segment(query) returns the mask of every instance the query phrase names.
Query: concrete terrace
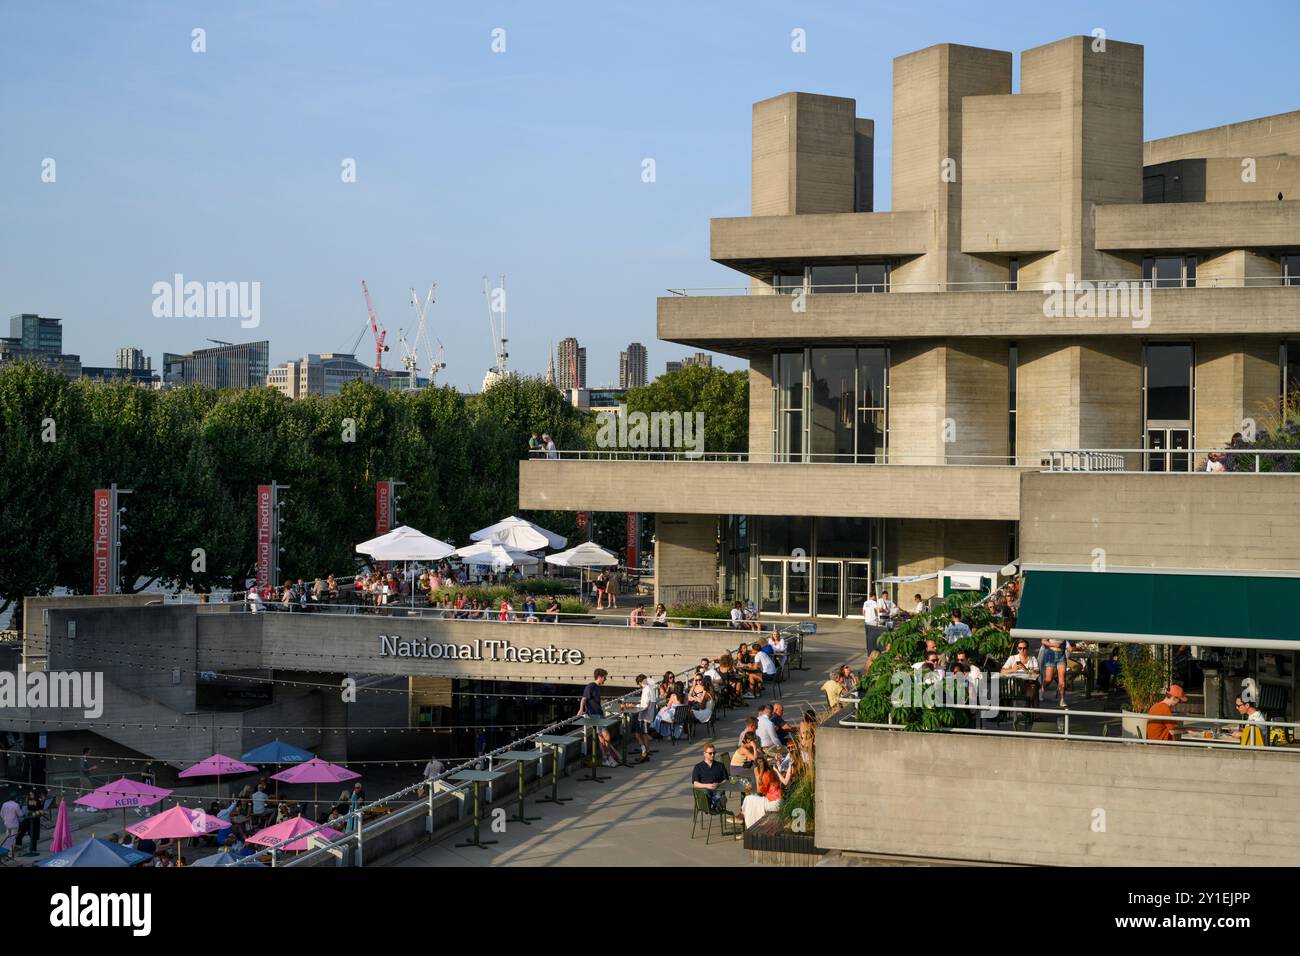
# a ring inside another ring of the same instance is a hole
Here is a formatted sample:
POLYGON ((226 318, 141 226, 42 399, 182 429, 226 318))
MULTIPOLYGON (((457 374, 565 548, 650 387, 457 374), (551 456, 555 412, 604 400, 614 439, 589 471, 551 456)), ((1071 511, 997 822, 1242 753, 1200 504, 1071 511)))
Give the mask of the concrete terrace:
MULTIPOLYGON (((527 813, 543 817, 527 826, 507 820, 505 833, 491 833, 485 824, 482 837, 500 842, 487 849, 453 846, 467 839, 467 825, 438 833, 432 843, 416 845, 409 854, 392 856, 381 865, 410 866, 730 866, 749 864, 739 839, 720 837, 716 820, 708 847, 703 832, 691 839, 692 800, 689 789, 689 774, 708 738, 697 733, 695 741, 659 741, 649 763, 600 770, 611 779, 603 783, 581 783, 576 779, 590 771, 571 766, 560 786, 560 796, 573 798, 567 805, 536 804, 545 789, 537 786, 528 794, 527 813)), ((845 661, 860 669, 866 655, 861 622, 837 621, 819 625, 819 632, 805 643, 804 671, 792 670, 780 696, 792 717, 808 706, 825 708, 820 686, 832 666, 845 661)), ((717 751, 732 752, 746 716, 755 712, 752 706, 731 711, 717 722, 717 751)), ((514 802, 501 803, 508 814, 516 811, 514 802)), ((769 690, 760 700, 767 703, 776 699, 769 690)), ((719 643, 736 643, 735 639, 720 639, 719 643)), ((740 806, 732 796, 732 808, 740 806)))

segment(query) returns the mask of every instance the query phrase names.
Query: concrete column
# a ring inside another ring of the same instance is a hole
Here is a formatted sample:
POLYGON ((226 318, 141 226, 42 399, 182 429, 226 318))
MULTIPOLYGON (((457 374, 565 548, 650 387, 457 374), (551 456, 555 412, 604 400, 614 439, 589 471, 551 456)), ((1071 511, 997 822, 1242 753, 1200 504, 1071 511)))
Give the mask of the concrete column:
POLYGON ((676 589, 680 586, 696 586, 705 585, 713 587, 715 599, 718 576, 717 549, 718 520, 714 515, 660 513, 656 515, 655 536, 655 603, 673 604, 677 601, 676 589))
POLYGON ((768 354, 751 359, 749 371, 749 454, 752 461, 768 460, 772 449, 771 433, 773 409, 772 378, 772 356, 768 354))
MULTIPOLYGON (((1260 429, 1276 414, 1280 397, 1279 343, 1275 340, 1239 337, 1202 339, 1196 342, 1195 443, 1196 447, 1211 448, 1227 445, 1233 434, 1246 430, 1246 419, 1252 419, 1260 429)), ((1197 468, 1204 465, 1204 457, 1198 455, 1197 468)))
MULTIPOLYGON (((1008 447, 1008 347, 1005 341, 993 340, 899 342, 891 348, 889 427, 889 451, 895 464, 943 464, 946 455, 955 463, 963 463, 960 456, 1006 456, 1008 447)), ((973 457, 967 463, 981 463, 973 457)))
POLYGON ((856 120, 854 99, 793 92, 755 103, 752 112, 752 214, 756 216, 854 212, 864 197, 870 209, 870 189, 863 198, 861 187, 854 187, 863 161, 858 149, 868 149, 874 136, 874 123, 856 120))

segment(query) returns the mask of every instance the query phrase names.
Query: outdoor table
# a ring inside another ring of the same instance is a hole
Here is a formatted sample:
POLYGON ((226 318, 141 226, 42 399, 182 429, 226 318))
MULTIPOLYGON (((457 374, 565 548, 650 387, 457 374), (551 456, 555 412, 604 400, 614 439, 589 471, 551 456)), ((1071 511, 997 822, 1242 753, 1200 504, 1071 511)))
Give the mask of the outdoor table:
POLYGON ((599 746, 599 730, 606 728, 618 723, 618 717, 599 717, 583 716, 576 718, 575 723, 584 728, 584 737, 591 730, 591 738, 589 754, 590 760, 591 776, 578 778, 580 780, 590 782, 603 782, 611 778, 607 776, 600 776, 597 771, 599 746))
POLYGON ((531 821, 540 820, 541 817, 526 817, 524 804, 525 796, 525 784, 524 773, 525 763, 533 761, 540 761, 545 755, 544 751, 538 750, 511 750, 497 755, 494 759, 513 760, 517 762, 518 770, 518 810, 516 815, 508 818, 529 826, 531 821))
POLYGON ((458 782, 469 782, 473 784, 473 797, 474 801, 473 816, 473 838, 467 842, 455 844, 456 848, 474 846, 485 848, 490 844, 496 844, 498 840, 490 840, 484 841, 480 839, 481 813, 481 787, 483 783, 491 783, 506 776, 506 771, 490 770, 475 770, 471 769, 457 772, 450 775, 449 779, 458 782))
POLYGON ((569 735, 563 735, 541 734, 533 738, 539 745, 549 746, 552 750, 553 758, 552 784, 550 797, 542 797, 536 802, 550 802, 559 804, 564 802, 568 802, 573 798, 558 798, 558 784, 560 773, 559 767, 561 755, 565 747, 581 738, 569 735))

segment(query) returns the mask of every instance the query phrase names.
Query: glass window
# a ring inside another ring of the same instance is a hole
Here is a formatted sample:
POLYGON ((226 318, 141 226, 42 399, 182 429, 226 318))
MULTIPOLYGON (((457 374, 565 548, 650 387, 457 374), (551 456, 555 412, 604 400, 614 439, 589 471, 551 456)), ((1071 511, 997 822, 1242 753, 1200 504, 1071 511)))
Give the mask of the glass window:
POLYGON ((811 286, 814 293, 852 293, 856 291, 856 269, 853 265, 815 266, 810 267, 811 286))
POLYGON ((1283 398, 1287 401, 1295 401, 1300 399, 1297 394, 1300 390, 1300 340, 1291 340, 1283 343, 1282 352, 1283 398))
POLYGON ((795 294, 803 288, 804 280, 804 272, 802 268, 796 270, 783 270, 775 273, 773 279, 773 286, 779 294, 795 294))
POLYGON ((857 291, 861 293, 882 293, 888 291, 888 266, 884 264, 862 264, 857 267, 857 291))
MULTIPOLYGON (((1184 286, 1184 257, 1176 256, 1174 257, 1146 257, 1143 261, 1143 270, 1144 280, 1156 288, 1178 288, 1184 286)), ((1195 271, 1194 257, 1188 257, 1190 263, 1192 283, 1194 285, 1195 271)))
POLYGON ((1285 254, 1280 257, 1281 267, 1281 284, 1292 286, 1300 285, 1300 254, 1285 254))
POLYGON ((1018 274, 1019 262, 1018 258, 1014 257, 1009 260, 1007 291, 1016 291, 1018 288, 1018 274))
POLYGON ((1184 266, 1185 274, 1185 287, 1191 288, 1196 286, 1196 276, 1197 256, 1186 256, 1184 266))
POLYGON ((1009 460, 1011 464, 1016 464, 1016 429, 1017 395, 1018 347, 1018 343, 1011 343, 1009 347, 1008 364, 1008 407, 1009 411, 1008 422, 1009 427, 1008 442, 1009 460))
POLYGON ((803 418, 804 390, 803 385, 804 351, 777 353, 776 358, 777 367, 776 374, 778 409, 778 431, 776 448, 777 460, 801 460, 804 449, 803 436, 803 418))
POLYGON ((857 430, 856 449, 859 461, 871 463, 882 462, 887 442, 887 386, 888 352, 884 347, 858 348, 858 385, 857 430))
POLYGON ((816 520, 816 554, 820 557, 843 557, 864 558, 870 556, 873 539, 873 521, 880 520, 862 517, 823 517, 816 520))
POLYGON ((810 454, 814 461, 852 461, 854 453, 854 435, 856 349, 847 348, 810 349, 811 383, 811 404, 809 430, 810 454))
POLYGON ((1146 415, 1147 421, 1190 421, 1192 405, 1192 370, 1193 352, 1191 344, 1148 344, 1146 348, 1146 415))

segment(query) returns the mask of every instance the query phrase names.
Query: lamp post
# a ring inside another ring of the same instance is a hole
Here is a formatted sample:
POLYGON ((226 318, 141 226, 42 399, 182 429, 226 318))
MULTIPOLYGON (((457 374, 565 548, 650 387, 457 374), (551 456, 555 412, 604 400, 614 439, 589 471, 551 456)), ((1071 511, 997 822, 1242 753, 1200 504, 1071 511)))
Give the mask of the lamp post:
POLYGON ((116 594, 121 593, 121 569, 125 563, 121 557, 121 532, 129 529, 120 520, 126 509, 119 504, 119 496, 132 494, 133 490, 119 488, 112 482, 109 491, 111 517, 109 548, 109 593, 116 594))

